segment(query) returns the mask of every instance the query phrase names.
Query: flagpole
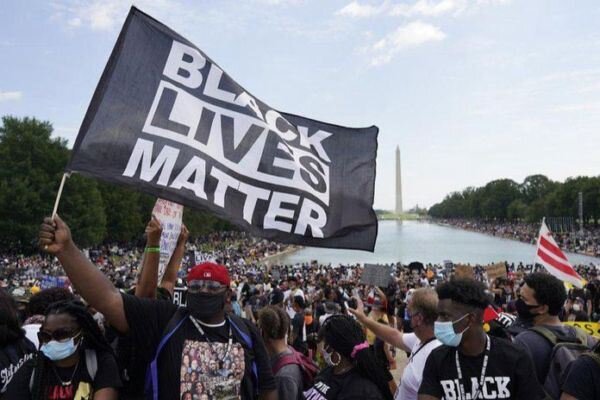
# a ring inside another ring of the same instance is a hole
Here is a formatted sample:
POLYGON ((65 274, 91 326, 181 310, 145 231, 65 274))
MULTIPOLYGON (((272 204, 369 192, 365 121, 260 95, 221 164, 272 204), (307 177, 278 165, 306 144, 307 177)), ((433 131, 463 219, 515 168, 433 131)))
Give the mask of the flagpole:
POLYGON ((64 186, 66 179, 66 178, 70 177, 71 174, 69 172, 65 172, 62 177, 61 181, 57 195, 54 205, 53 211, 52 214, 52 219, 54 219, 57 213, 58 208, 64 186))

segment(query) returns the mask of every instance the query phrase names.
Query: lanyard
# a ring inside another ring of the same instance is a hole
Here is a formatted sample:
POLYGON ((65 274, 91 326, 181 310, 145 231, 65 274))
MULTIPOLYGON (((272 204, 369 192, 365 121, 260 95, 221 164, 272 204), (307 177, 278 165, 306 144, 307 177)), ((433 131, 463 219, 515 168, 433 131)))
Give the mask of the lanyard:
MULTIPOLYGON (((490 351, 491 347, 491 341, 488 335, 486 335, 486 346, 484 358, 482 367, 481 372, 481 377, 480 377, 478 390, 472 398, 474 400, 478 397, 483 387, 489 356, 490 351)), ((462 372, 459 359, 459 353, 458 348, 455 353, 456 367, 458 376, 460 396, 460 400, 466 400, 465 392, 463 382, 462 384, 463 379, 462 372)))
MULTIPOLYGON (((198 331, 206 340, 209 344, 211 343, 210 339, 208 337, 205 333, 198 321, 192 316, 190 315, 189 317, 198 331)), ((232 332, 231 323, 229 323, 229 327, 228 344, 225 354, 223 357, 224 358, 227 356, 231 348, 232 344, 232 332)))
POLYGON ((411 355, 408 362, 412 362, 413 358, 428 344, 437 338, 433 337, 429 339, 421 344, 417 350, 413 353, 411 355))

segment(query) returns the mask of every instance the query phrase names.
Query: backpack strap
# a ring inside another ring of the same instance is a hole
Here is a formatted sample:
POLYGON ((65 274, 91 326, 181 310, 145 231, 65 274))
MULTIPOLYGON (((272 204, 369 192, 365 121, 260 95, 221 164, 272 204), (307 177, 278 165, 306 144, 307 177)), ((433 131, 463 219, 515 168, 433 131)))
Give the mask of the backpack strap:
POLYGON ((290 346, 287 347, 293 352, 291 354, 287 354, 279 358, 275 364, 272 368, 274 376, 282 367, 293 364, 300 365, 301 363, 298 357, 297 352, 297 351, 290 346))
POLYGON ((155 355, 148 368, 146 376, 146 383, 145 387, 147 393, 151 388, 152 392, 152 396, 153 400, 158 400, 158 374, 157 361, 161 351, 172 336, 188 318, 189 316, 184 308, 178 308, 174 315, 169 321, 163 333, 163 335, 155 351, 155 355))
POLYGON ((552 346, 553 347, 558 343, 558 339, 556 334, 553 333, 550 329, 540 326, 534 326, 529 329, 529 330, 538 334, 544 337, 552 346))
POLYGON ((95 350, 91 349, 86 349, 85 352, 85 358, 87 370, 89 375, 92 380, 92 382, 94 381, 98 370, 98 365, 97 354, 95 350))
MULTIPOLYGON (((244 342, 247 348, 254 349, 254 344, 251 336, 243 319, 238 317, 234 315, 230 315, 226 317, 229 321, 231 325, 240 336, 244 342), (233 321, 237 319, 237 323, 233 321), (244 326, 243 330, 240 326, 244 326)), ((254 356, 251 367, 252 373, 252 377, 255 384, 254 385, 256 394, 260 393, 259 392, 258 383, 259 385, 258 374, 258 369, 255 357, 254 356)))

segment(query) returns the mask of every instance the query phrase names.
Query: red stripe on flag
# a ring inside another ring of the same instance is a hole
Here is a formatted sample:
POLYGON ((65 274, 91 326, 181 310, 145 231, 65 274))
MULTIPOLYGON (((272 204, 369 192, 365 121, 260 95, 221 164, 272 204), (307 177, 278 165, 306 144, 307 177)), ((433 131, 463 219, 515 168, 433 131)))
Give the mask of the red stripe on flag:
POLYGON ((581 279, 579 275, 575 272, 573 268, 565 265, 554 259, 542 251, 538 248, 537 254, 544 262, 557 269, 561 272, 578 279, 581 279))
POLYGON ((540 246, 543 247, 550 252, 556 256, 568 262, 566 257, 559 247, 555 245, 548 240, 542 236, 540 236, 540 246))

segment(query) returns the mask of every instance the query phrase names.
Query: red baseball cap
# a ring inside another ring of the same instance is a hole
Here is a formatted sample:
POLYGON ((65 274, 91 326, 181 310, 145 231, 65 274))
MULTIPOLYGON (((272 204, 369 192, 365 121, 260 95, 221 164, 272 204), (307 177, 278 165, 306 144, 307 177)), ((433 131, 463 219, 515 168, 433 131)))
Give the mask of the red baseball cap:
POLYGON ((226 286, 230 286, 230 279, 228 271, 226 267, 212 262, 203 262, 193 267, 188 273, 187 278, 187 282, 195 280, 210 280, 218 282, 226 286))

